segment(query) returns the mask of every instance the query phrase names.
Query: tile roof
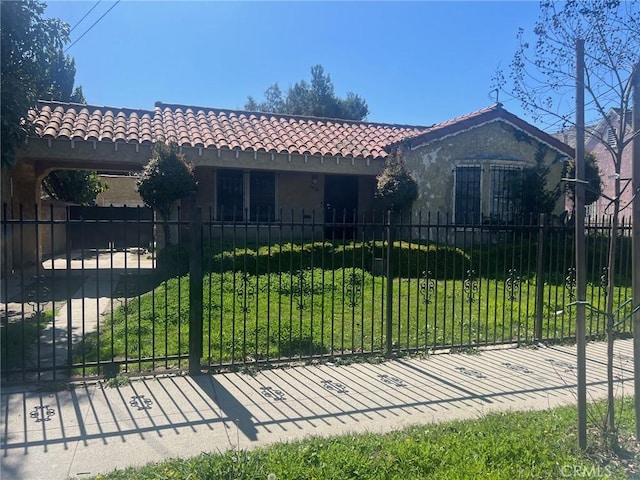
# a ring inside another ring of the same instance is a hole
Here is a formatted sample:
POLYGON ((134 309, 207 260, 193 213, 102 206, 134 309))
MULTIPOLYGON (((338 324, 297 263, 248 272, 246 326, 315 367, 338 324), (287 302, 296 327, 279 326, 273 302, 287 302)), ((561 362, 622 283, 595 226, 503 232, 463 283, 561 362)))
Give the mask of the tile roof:
POLYGON ((148 144, 158 139, 172 140, 184 147, 195 147, 249 151, 261 151, 288 154, 302 154, 364 158, 385 158, 393 148, 401 143, 417 146, 494 120, 505 120, 571 157, 573 151, 570 147, 505 110, 499 104, 429 127, 375 123, 234 110, 156 103, 154 110, 104 107, 58 102, 39 102, 38 107, 29 113, 29 120, 35 127, 36 135, 43 138, 148 144))
POLYGON ((277 114, 175 105, 157 103, 153 111, 53 102, 40 102, 37 110, 30 112, 29 121, 36 126, 36 135, 45 138, 149 144, 160 138, 176 141, 180 146, 298 154, 370 158, 382 158, 388 156, 387 146, 427 130, 428 127, 385 124, 277 114))
POLYGON ((418 146, 440 138, 456 134, 477 126, 498 120, 504 121, 525 132, 542 142, 570 157, 574 157, 574 149, 557 138, 539 129, 506 110, 499 103, 491 106, 447 121, 433 126, 423 132, 417 134, 406 140, 410 147, 418 146))

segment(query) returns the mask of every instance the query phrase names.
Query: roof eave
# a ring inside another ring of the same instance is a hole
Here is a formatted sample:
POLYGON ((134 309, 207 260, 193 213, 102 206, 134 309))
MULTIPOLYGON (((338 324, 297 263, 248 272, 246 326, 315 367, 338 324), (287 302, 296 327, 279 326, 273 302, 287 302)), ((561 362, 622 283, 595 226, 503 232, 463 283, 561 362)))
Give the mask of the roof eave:
POLYGON ((389 151, 400 145, 408 145, 413 150, 422 147, 435 141, 441 140, 497 121, 502 121, 532 137, 556 151, 564 156, 571 158, 575 157, 575 152, 573 148, 557 139, 551 135, 541 130, 500 107, 496 107, 492 109, 473 117, 468 118, 432 131, 420 134, 388 146, 389 151))

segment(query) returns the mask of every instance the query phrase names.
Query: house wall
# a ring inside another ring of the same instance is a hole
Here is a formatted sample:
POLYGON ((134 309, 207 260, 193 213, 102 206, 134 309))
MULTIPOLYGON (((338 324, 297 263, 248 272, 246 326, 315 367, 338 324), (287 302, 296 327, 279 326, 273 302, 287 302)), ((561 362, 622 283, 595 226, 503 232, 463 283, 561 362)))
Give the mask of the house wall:
MULTIPOLYGON (((535 166, 535 157, 538 143, 529 136, 524 134, 506 122, 497 121, 474 128, 451 137, 441 139, 403 151, 403 157, 408 168, 417 181, 419 190, 418 198, 414 203, 412 209, 416 214, 430 212, 453 216, 455 209, 454 187, 455 167, 461 165, 477 165, 481 167, 481 210, 483 215, 488 215, 490 211, 490 177, 489 173, 491 165, 510 166, 535 166)), ((548 178, 548 188, 552 188, 560 182, 563 162, 557 152, 549 148, 543 160, 552 167, 548 178)), ((555 213, 561 213, 565 207, 561 199, 557 204, 555 213)))
MULTIPOLYGON (((602 186, 602 193, 611 199, 615 196, 615 166, 613 158, 603 141, 608 140, 608 123, 603 119, 598 125, 587 126, 585 142, 585 151, 595 155, 602 186), (593 132, 590 136, 588 132, 593 132)), ((620 196, 621 202, 621 208, 630 204, 633 196, 633 190, 629 182, 632 176, 632 148, 629 144, 623 152, 620 173, 622 192, 620 196)), ((601 220, 605 216, 611 215, 613 211, 611 201, 602 195, 597 201, 586 207, 586 215, 594 220, 601 220)), ((576 130, 572 128, 554 135, 559 139, 575 148, 576 142, 576 130)), ((618 126, 620 120, 618 115, 613 109, 607 115, 614 126, 618 126)), ((629 138, 633 133, 631 126, 626 123, 625 138, 629 138)), ((571 200, 566 198, 566 209, 570 211, 574 208, 571 200)), ((631 215, 630 208, 622 212, 623 218, 631 215)))
MULTIPOLYGON (((62 223, 51 225, 40 225, 39 229, 40 247, 40 254, 45 256, 64 251, 66 244, 66 225, 62 223)), ((67 209, 70 204, 53 200, 43 201, 40 213, 40 218, 42 221, 53 220, 65 220, 67 216, 67 209)))
POLYGON ((318 182, 314 184, 310 173, 281 172, 278 174, 277 195, 278 208, 282 210, 284 218, 290 219, 293 212, 293 221, 298 222, 302 221, 303 209, 306 219, 311 222, 313 213, 315 222, 321 222, 323 219, 324 205, 324 184, 325 176, 320 174, 316 174, 313 176, 318 182))
MULTIPOLYGON (((316 222, 322 222, 324 213, 324 199, 325 175, 321 173, 280 171, 277 174, 276 198, 277 208, 283 212, 283 218, 287 221, 302 222, 304 213, 304 220, 310 223, 314 217, 316 222)), ((195 169, 195 174, 198 184, 197 203, 203 210, 203 214, 206 218, 210 208, 215 209, 215 169, 210 167, 200 167, 195 169)), ((374 206, 375 182, 375 174, 369 175, 360 175, 358 182, 358 212, 370 211, 374 206)))
POLYGON ((144 206, 144 202, 138 193, 136 183, 139 177, 133 176, 111 175, 99 175, 100 180, 108 185, 108 189, 96 196, 96 206, 144 206))

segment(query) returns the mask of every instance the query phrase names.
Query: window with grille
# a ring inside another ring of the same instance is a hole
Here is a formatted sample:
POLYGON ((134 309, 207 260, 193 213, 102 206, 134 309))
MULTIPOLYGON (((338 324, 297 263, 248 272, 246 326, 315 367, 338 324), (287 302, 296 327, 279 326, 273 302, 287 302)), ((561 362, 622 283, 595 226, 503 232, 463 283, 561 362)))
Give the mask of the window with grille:
POLYGON ((276 203, 276 177, 274 172, 243 172, 242 170, 222 169, 216 172, 216 199, 218 219, 229 221, 241 221, 245 219, 245 212, 248 216, 248 220, 253 222, 271 220, 275 219, 276 203))
POLYGON ((250 200, 249 204, 250 220, 263 222, 275 219, 276 200, 275 174, 272 172, 250 172, 250 179, 249 194, 250 200))
POLYGON ((243 219, 244 201, 244 173, 240 170, 218 170, 216 174, 216 193, 218 219, 230 221, 243 219))
POLYGON ((491 193, 490 214, 492 222, 507 223, 512 223, 519 212, 519 206, 522 170, 518 167, 504 166, 493 166, 491 169, 491 193))
POLYGON ((465 223, 480 223, 481 219, 481 166, 458 166, 455 170, 455 221, 460 224, 465 223))

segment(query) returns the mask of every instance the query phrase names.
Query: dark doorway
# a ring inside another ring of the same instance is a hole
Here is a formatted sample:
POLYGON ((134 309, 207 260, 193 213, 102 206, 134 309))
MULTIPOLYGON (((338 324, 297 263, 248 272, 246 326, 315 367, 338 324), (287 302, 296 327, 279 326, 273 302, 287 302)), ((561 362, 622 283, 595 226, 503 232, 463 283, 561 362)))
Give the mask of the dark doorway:
POLYGON ((325 179, 324 197, 325 203, 325 234, 329 237, 343 238, 341 237, 351 238, 355 231, 353 225, 356 221, 357 217, 358 197, 358 177, 354 176, 332 175, 327 175, 325 179))

